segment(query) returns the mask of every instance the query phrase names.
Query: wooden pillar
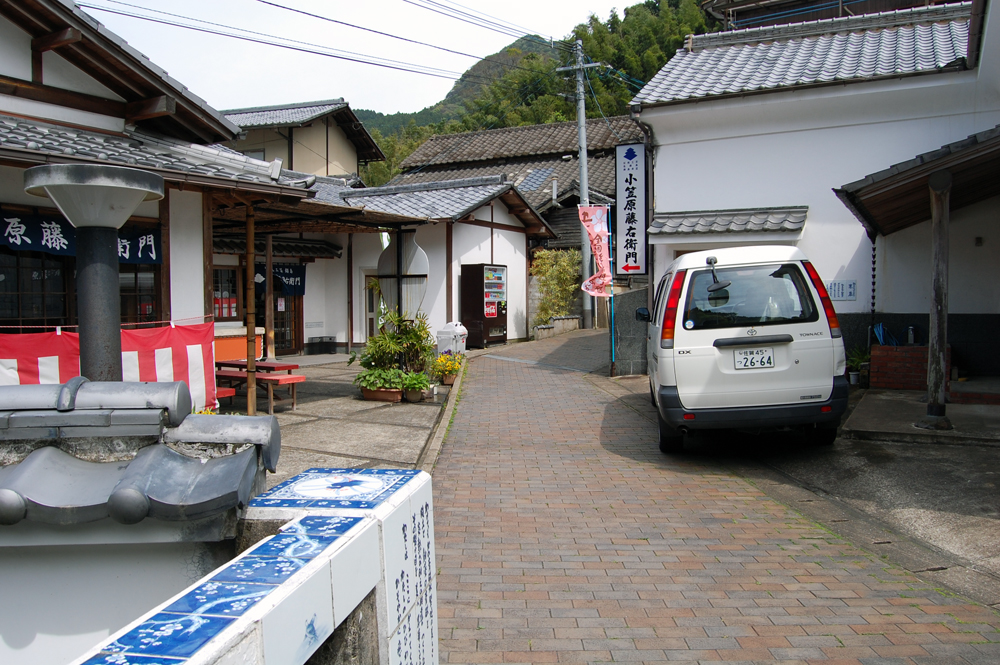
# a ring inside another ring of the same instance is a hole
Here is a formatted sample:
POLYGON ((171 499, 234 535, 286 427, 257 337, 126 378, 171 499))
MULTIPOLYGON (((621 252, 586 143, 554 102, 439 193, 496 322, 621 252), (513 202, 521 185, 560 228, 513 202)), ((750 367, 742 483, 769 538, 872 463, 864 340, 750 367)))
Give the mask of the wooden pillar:
POLYGON ((256 373, 255 362, 256 347, 255 340, 255 270, 255 219, 253 205, 246 203, 246 275, 245 286, 247 357, 247 415, 256 415, 256 384, 255 377, 256 373))
POLYGON ((208 190, 202 192, 203 224, 203 246, 204 294, 204 313, 206 321, 214 320, 214 285, 213 262, 213 222, 212 195, 208 190))
POLYGON ((276 360, 275 352, 274 333, 274 293, 272 235, 268 234, 266 238, 265 293, 265 329, 266 357, 268 361, 272 361, 276 360))
POLYGON ((170 265, 170 223, 169 204, 171 189, 167 188, 163 199, 159 200, 159 215, 161 238, 161 245, 162 263, 160 267, 160 281, 159 296, 161 305, 159 312, 160 320, 171 321, 171 288, 170 265))
POLYGON ((453 297, 453 281, 454 277, 453 268, 453 222, 449 221, 446 224, 446 299, 447 305, 446 309, 447 323, 455 321, 453 297))
POLYGON ((946 416, 947 345, 948 293, 950 199, 952 177, 949 171, 943 170, 930 175, 929 182, 931 208, 932 282, 928 352, 928 390, 927 423, 936 429, 953 429, 946 416))
POLYGON ((354 324, 353 273, 353 233, 348 233, 347 256, 347 296, 348 318, 347 345, 347 354, 352 352, 354 324))

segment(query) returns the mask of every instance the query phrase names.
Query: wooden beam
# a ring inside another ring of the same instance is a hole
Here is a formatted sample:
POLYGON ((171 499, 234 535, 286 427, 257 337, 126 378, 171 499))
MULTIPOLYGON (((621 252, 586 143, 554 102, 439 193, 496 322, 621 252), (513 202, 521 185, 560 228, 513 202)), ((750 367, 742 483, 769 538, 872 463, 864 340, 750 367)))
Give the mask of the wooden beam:
POLYGON ((928 182, 931 205, 932 281, 931 305, 929 315, 927 418, 929 429, 953 429, 946 416, 947 356, 948 279, 950 205, 949 200, 952 184, 952 175, 948 170, 942 170, 931 175, 928 182))
POLYGON ((51 50, 73 43, 81 41, 82 37, 82 33, 77 29, 70 27, 31 40, 31 50, 37 52, 43 52, 51 50))
POLYGON ((203 254, 203 286, 204 314, 206 318, 214 316, 214 279, 213 256, 213 220, 211 212, 212 196, 210 192, 202 192, 202 199, 202 234, 203 254))
POLYGON ((176 112, 176 99, 166 95, 134 102, 127 103, 125 109, 125 118, 127 123, 134 123, 148 119, 166 116, 173 116, 176 112))
POLYGON ((113 117, 124 118, 126 105, 122 102, 48 86, 41 83, 23 80, 4 76, 0 76, 0 93, 24 99, 32 100, 113 117))

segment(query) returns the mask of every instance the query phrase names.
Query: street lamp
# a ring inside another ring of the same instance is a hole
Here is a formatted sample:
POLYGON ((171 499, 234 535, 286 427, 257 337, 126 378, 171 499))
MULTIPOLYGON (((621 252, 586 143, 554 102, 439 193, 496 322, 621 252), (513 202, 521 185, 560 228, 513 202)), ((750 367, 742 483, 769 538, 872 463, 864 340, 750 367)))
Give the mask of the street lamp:
POLYGON ((50 198, 66 218, 77 229, 77 305, 79 324, 81 374, 94 381, 122 381, 120 323, 120 292, 118 254, 118 230, 142 202, 163 199, 163 180, 161 176, 141 170, 114 166, 58 164, 38 166, 27 169, 24 174, 24 189, 29 194, 50 198))

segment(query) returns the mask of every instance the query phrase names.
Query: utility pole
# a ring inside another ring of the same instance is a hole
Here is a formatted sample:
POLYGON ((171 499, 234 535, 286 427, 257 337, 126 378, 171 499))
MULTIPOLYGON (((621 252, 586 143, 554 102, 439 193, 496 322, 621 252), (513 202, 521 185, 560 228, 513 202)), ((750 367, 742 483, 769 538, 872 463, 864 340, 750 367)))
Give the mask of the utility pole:
MULTIPOLYGON (((590 206, 587 154, 586 118, 584 87, 585 69, 603 66, 603 63, 596 63, 584 64, 583 57, 582 40, 576 40, 574 49, 575 57, 575 66, 557 68, 557 71, 575 71, 576 75, 577 118, 578 124, 579 154, 579 172, 580 206, 590 206)), ((588 235, 581 221, 580 227, 581 233, 582 281, 586 281, 592 274, 591 265, 592 257, 588 235)), ((593 328, 593 297, 588 294, 584 293, 583 298, 583 327, 587 329, 593 328)))

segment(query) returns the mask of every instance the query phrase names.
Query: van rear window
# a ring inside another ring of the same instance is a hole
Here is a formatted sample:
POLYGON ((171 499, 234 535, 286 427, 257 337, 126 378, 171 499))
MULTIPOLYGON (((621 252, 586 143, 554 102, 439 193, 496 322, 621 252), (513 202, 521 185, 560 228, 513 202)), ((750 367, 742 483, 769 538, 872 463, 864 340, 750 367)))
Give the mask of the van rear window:
POLYGON ((795 263, 774 265, 716 268, 718 282, 731 282, 728 286, 711 292, 707 289, 714 284, 712 270, 692 271, 689 283, 686 305, 681 325, 686 330, 709 329, 748 326, 759 326, 818 321, 818 313, 802 273, 795 263))

